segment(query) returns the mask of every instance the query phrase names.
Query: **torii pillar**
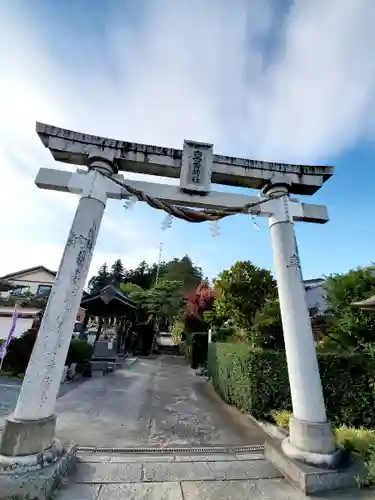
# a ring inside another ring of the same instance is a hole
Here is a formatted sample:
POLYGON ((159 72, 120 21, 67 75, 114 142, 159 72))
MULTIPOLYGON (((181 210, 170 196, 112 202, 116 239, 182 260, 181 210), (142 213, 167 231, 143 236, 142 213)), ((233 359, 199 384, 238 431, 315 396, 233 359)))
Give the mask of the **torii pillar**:
POLYGON ((0 452, 0 498, 47 498, 74 463, 75 450, 74 446, 66 447, 55 437, 56 416, 54 412, 62 374, 72 335, 73 327, 78 310, 107 200, 107 192, 113 190, 111 179, 101 174, 112 175, 115 170, 112 151, 100 151, 100 158, 92 153, 89 158, 89 171, 81 180, 81 195, 56 277, 39 330, 38 334, 24 378, 14 414, 7 417, 1 437, 0 452))
POLYGON ((337 448, 336 440, 331 425, 327 418, 314 340, 303 281, 293 219, 290 208, 288 185, 280 183, 267 186, 263 191, 270 197, 279 197, 270 202, 274 206, 269 220, 282 322, 293 411, 289 425, 290 435, 282 443, 283 452, 290 457, 317 466, 334 467, 341 458, 341 450, 337 448))

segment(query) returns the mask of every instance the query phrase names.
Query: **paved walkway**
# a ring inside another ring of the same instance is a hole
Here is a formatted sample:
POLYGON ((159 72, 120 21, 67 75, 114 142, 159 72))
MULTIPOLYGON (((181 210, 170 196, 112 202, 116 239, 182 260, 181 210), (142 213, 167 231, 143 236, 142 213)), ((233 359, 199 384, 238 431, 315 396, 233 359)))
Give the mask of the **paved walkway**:
MULTIPOLYGON (((22 382, 23 381, 11 379, 4 376, 0 376, 0 429, 4 426, 5 417, 14 412, 21 386, 22 382)), ((85 379, 80 379, 80 380, 68 382, 61 384, 59 392, 59 397, 60 397, 66 394, 77 387, 77 386, 85 381, 85 379)))
MULTIPOLYGON (((172 500, 300 500, 307 498, 283 480, 280 474, 264 457, 262 452, 249 453, 238 451, 209 453, 205 450, 193 451, 192 447, 207 446, 229 447, 264 444, 264 434, 246 417, 222 402, 202 377, 197 377, 180 357, 162 356, 153 359, 142 359, 133 365, 131 360, 126 361, 124 368, 104 377, 96 377, 82 383, 62 384, 57 405, 57 435, 64 441, 76 440, 79 446, 107 448, 96 453, 81 450, 78 455, 77 473, 63 485, 55 500, 117 500, 121 499, 172 500), (143 454, 119 450, 139 447, 158 448, 159 452, 143 454), (159 448, 173 448, 177 450, 162 453, 159 448)), ((0 380, 0 414, 6 415, 14 410, 20 383, 8 380, 0 380)), ((330 495, 331 500, 367 500, 374 498, 372 493, 355 491, 330 495)), ((325 500, 320 497, 313 497, 317 500, 325 500)))
POLYGON ((203 378, 197 377, 179 356, 160 356, 153 359, 141 359, 130 369, 122 369, 98 379, 92 379, 60 398, 57 405, 57 434, 63 441, 74 440, 81 446, 107 447, 112 448, 150 446, 164 447, 179 446, 264 444, 264 436, 258 428, 245 417, 232 410, 211 393, 208 385, 203 378))
MULTIPOLYGON (((247 453, 235 449, 230 452, 210 453, 205 450, 193 451, 192 447, 207 446, 237 447, 264 443, 264 434, 245 416, 225 405, 213 392, 203 378, 195 376, 180 357, 161 356, 154 359, 141 359, 130 368, 126 367, 104 377, 92 379, 59 398, 57 406, 57 435, 64 441, 76 440, 79 446, 103 448, 95 453, 83 449, 78 453, 77 473, 67 481, 57 495, 55 500, 117 500, 121 499, 172 500, 246 500, 303 500, 305 497, 282 479, 280 473, 266 460, 261 452, 247 453), (140 447, 157 448, 158 452, 139 454, 140 447), (132 452, 123 448, 132 448, 132 452), (163 453, 161 449, 169 448, 163 453)), ((330 496, 331 500, 367 500, 373 496, 356 491, 330 496)), ((318 496, 314 500, 324 500, 318 496)))

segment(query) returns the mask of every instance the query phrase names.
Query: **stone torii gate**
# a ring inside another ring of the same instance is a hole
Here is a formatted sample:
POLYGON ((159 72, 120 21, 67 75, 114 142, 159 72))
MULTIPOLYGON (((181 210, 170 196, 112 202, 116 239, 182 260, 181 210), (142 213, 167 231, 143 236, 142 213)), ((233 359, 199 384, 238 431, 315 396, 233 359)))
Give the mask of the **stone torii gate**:
POLYGON ((205 217, 214 220, 232 212, 268 217, 271 235, 283 327, 293 409, 290 425, 290 437, 283 442, 283 450, 288 456, 319 465, 333 465, 338 452, 330 423, 327 419, 313 336, 306 302, 294 227, 295 222, 325 223, 329 221, 326 206, 300 203, 290 194, 313 195, 333 174, 333 167, 294 165, 262 162, 213 154, 213 145, 186 141, 182 150, 125 142, 88 135, 37 123, 37 132, 45 147, 49 149, 55 160, 86 167, 75 172, 41 168, 35 181, 39 188, 79 194, 80 198, 60 265, 23 383, 14 414, 7 419, 2 435, 0 453, 10 462, 17 462, 20 456, 29 456, 32 464, 36 454, 46 454, 51 446, 61 450, 55 438, 55 405, 63 369, 76 316, 106 204, 107 198, 126 199, 133 195, 157 208, 171 206, 185 211, 185 218, 194 222, 197 212, 182 207, 204 208, 206 212, 205 217), (133 172, 181 179, 179 187, 124 179, 120 171, 133 172), (211 190, 211 183, 262 189, 262 197, 255 197, 211 190))

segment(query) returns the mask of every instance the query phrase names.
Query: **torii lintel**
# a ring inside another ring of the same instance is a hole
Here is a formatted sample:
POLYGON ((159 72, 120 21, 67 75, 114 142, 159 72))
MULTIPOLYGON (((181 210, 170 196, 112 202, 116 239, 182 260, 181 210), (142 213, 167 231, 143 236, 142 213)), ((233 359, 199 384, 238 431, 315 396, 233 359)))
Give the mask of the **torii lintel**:
MULTIPOLYGON (((51 152, 55 160, 78 165, 87 165, 87 159, 91 148, 102 150, 109 150, 113 152, 118 170, 174 178, 180 178, 184 150, 123 141, 85 134, 37 122, 36 130, 43 143, 51 152)), ((334 174, 333 166, 317 166, 267 162, 227 156, 212 154, 211 177, 210 181, 217 184, 262 189, 266 184, 274 182, 275 177, 282 177, 289 186, 289 192, 293 194, 312 195, 334 174)), ((191 141, 185 141, 184 143, 202 145, 191 141)))

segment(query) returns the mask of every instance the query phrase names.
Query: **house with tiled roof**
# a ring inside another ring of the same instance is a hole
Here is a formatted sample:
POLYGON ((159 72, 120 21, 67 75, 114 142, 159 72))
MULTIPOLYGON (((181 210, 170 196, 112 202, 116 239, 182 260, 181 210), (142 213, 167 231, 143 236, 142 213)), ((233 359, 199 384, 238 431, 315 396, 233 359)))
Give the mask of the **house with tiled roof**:
POLYGON ((30 295, 48 297, 56 276, 56 272, 49 269, 41 265, 10 273, 0 277, 1 281, 10 283, 14 288, 8 292, 8 295, 16 296, 20 297, 30 295))
MULTIPOLYGON (((57 273, 40 264, 39 266, 32 267, 9 273, 0 277, 0 340, 7 337, 10 329, 14 306, 17 302, 18 318, 16 326, 16 336, 20 335, 31 327, 34 319, 45 305, 54 284, 57 273)), ((82 323, 85 315, 85 310, 80 308, 77 318, 77 322, 82 323)))

